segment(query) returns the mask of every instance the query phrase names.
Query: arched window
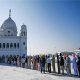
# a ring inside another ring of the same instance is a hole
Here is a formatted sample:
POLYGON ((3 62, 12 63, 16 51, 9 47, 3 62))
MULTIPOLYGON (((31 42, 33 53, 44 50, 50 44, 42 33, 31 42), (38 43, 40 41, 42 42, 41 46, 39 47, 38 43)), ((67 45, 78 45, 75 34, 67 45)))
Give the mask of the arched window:
POLYGON ((1 42, 0 44, 0 49, 1 47, 1 42))
POLYGON ((19 48, 19 43, 17 43, 17 48, 19 48))
POLYGON ((16 43, 14 43, 14 48, 16 48, 16 43))
POLYGON ((10 31, 7 32, 10 34, 10 31))
POLYGON ((25 37, 25 33, 24 31, 24 35, 25 37))
POLYGON ((5 48, 5 43, 3 43, 3 48, 5 48))
POLYGON ((13 43, 10 43, 10 48, 14 47, 13 46, 13 43))
POLYGON ((9 43, 7 43, 6 47, 9 48, 9 43))
POLYGON ((23 42, 23 45, 25 45, 25 42, 23 42))

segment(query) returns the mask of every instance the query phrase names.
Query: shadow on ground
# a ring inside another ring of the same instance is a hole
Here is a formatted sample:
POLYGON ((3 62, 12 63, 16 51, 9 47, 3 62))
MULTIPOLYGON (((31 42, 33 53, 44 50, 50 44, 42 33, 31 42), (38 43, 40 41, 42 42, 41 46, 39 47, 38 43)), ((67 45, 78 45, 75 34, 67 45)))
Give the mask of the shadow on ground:
POLYGON ((64 74, 58 74, 57 72, 55 73, 50 73, 46 72, 45 74, 47 74, 57 76, 64 77, 68 77, 80 78, 80 77, 76 76, 75 77, 72 73, 69 77, 65 72, 64 74))

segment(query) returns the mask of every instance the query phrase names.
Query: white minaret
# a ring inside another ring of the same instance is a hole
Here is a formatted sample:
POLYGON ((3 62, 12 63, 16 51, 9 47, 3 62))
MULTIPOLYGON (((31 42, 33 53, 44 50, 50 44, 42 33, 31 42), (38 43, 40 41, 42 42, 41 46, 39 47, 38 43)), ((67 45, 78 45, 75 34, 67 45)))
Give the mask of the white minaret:
POLYGON ((25 55, 26 57, 27 55, 27 26, 23 24, 21 27, 21 31, 20 35, 21 39, 21 56, 25 55))

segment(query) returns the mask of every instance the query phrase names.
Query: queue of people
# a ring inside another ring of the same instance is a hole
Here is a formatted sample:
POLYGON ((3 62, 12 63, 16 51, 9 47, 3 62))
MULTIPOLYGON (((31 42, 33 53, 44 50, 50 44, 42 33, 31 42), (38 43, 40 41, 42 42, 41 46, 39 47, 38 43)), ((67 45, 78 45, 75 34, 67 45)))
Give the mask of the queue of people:
POLYGON ((79 76, 80 78, 80 56, 75 54, 72 55, 72 60, 69 55, 62 55, 61 53, 56 55, 51 56, 47 55, 42 55, 28 56, 21 56, 17 55, 16 57, 16 55, 12 55, 8 56, 9 55, 6 56, 2 55, 4 56, 0 56, 0 63, 5 63, 11 65, 16 65, 14 66, 30 69, 37 70, 41 72, 42 73, 49 72, 50 73, 54 73, 58 72, 58 74, 63 74, 64 76, 64 70, 68 76, 71 76, 72 72, 71 74, 71 70, 73 69, 74 73, 74 76, 79 76), (57 62, 57 66, 56 68, 56 64, 57 62), (72 63, 72 67, 71 66, 72 63))
POLYGON ((58 55, 57 53, 57 62, 58 70, 58 74, 62 73, 63 74, 64 74, 64 70, 65 70, 67 75, 70 76, 71 74, 71 70, 73 69, 74 73, 74 76, 79 76, 80 78, 80 56, 78 55, 73 54, 72 56, 72 60, 68 55, 64 56, 62 54, 58 55), (72 65, 72 69, 71 68, 71 63, 72 65))

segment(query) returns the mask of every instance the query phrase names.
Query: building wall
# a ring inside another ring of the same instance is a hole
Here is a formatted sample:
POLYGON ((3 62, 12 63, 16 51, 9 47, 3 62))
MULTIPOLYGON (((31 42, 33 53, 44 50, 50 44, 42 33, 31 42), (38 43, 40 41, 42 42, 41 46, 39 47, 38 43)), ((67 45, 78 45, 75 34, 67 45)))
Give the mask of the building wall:
POLYGON ((20 37, 18 36, 1 36, 0 39, 0 46, 1 44, 0 51, 0 55, 21 55, 21 51, 20 53, 21 49, 21 43, 20 45, 21 41, 20 43, 20 37), (5 46, 3 46, 3 43, 5 43, 5 46), (10 46, 7 45, 8 43, 9 45, 10 46), (13 46, 10 45, 13 44, 13 46), (16 43, 16 48, 15 46, 16 43))

